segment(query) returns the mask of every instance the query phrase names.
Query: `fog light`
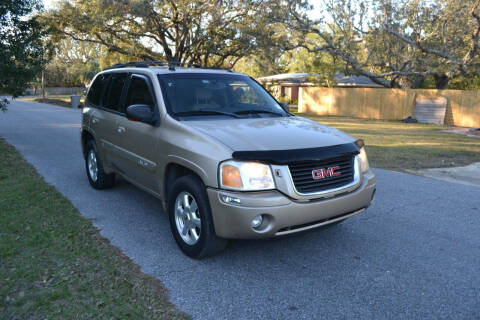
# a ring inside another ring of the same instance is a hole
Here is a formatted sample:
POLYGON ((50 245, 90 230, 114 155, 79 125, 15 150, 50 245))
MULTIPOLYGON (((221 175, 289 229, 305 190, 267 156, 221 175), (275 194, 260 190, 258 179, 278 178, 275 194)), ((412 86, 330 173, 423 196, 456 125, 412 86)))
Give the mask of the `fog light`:
POLYGON ((224 203, 231 204, 241 204, 241 200, 238 198, 226 195, 222 195, 221 198, 221 199, 224 203))
POLYGON ((256 229, 256 228, 260 227, 260 226, 262 223, 263 219, 262 215, 257 215, 256 218, 255 216, 251 222, 251 227, 256 229))

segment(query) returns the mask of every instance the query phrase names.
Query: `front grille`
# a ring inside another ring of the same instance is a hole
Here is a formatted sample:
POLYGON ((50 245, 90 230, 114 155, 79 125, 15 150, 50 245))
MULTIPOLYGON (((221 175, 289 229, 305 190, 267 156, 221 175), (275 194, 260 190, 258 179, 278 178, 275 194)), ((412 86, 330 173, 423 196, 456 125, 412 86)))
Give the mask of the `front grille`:
POLYGON ((304 162, 289 164, 289 168, 296 190, 301 193, 313 193, 325 191, 341 187, 351 183, 354 179, 354 157, 351 155, 347 155, 319 161, 304 162), (336 176, 330 176, 324 175, 325 177, 318 180, 313 179, 313 170, 323 170, 328 171, 328 168, 332 168, 334 167, 339 167, 335 172, 340 174, 336 176))

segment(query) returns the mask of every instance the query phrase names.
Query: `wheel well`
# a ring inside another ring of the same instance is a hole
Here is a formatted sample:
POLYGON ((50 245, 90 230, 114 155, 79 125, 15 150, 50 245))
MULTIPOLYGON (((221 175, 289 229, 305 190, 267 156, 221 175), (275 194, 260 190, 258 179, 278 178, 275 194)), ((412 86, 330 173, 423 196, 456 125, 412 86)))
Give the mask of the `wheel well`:
POLYGON ((82 148, 83 156, 86 157, 86 146, 88 142, 88 141, 93 140, 94 142, 94 138, 88 131, 84 130, 83 129, 81 136, 82 148))
POLYGON ((164 197, 165 198, 167 203, 169 194, 168 193, 171 187, 177 179, 187 175, 192 175, 196 176, 199 180, 203 182, 199 175, 197 174, 192 170, 181 165, 175 163, 171 163, 169 164, 168 164, 165 171, 164 188, 164 197))

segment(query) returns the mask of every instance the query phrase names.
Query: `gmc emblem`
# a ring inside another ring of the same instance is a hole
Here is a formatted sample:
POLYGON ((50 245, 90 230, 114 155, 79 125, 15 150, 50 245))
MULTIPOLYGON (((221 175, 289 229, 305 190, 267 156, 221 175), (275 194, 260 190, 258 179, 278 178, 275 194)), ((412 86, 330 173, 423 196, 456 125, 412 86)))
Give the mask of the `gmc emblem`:
POLYGON ((330 167, 326 169, 325 168, 313 170, 312 172, 312 176, 314 180, 320 180, 326 178, 333 177, 341 175, 341 172, 335 172, 341 168, 338 166, 334 166, 336 167, 330 167))

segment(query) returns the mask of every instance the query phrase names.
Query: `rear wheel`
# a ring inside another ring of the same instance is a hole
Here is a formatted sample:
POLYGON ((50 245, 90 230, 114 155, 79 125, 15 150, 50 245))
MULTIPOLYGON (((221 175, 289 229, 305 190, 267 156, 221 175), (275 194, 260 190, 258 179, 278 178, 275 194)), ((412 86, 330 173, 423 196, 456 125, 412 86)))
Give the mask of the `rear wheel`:
POLYGON ((86 159, 85 157, 86 165, 86 171, 89 182, 92 187, 96 189, 103 189, 110 188, 114 185, 115 181, 115 174, 113 173, 109 174, 105 173, 96 145, 94 141, 90 140, 86 146, 86 159))
POLYGON ((169 193, 169 218, 172 232, 177 244, 184 253, 193 258, 199 259, 216 254, 221 251, 226 247, 227 241, 216 236, 214 229, 211 211, 204 185, 197 177, 190 175, 179 178, 173 185, 172 189, 169 193))

